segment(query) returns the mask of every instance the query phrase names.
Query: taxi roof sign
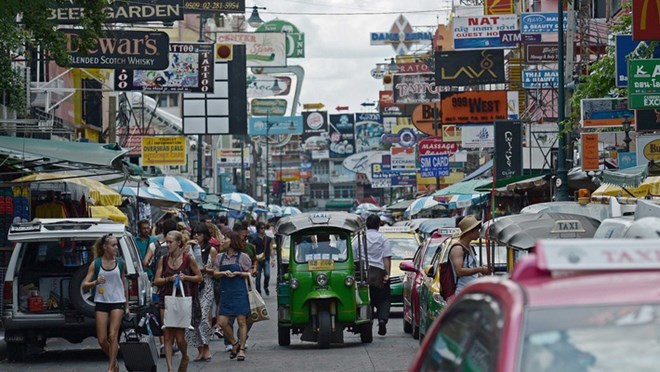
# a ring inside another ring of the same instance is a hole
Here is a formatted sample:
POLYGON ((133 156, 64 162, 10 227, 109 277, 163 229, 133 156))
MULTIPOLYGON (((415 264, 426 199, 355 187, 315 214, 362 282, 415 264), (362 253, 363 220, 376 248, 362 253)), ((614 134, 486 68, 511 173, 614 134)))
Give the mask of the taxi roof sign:
POLYGON ((440 228, 436 230, 440 235, 450 235, 452 236, 461 232, 460 228, 440 228))
POLYGON ((413 229, 409 226, 381 226, 378 231, 382 233, 409 233, 413 231, 413 229))
POLYGON ((584 233, 585 231, 581 221, 577 220, 556 220, 550 233, 556 233, 560 234, 567 233, 584 233))
POLYGON ((330 215, 329 215, 325 213, 315 213, 310 216, 309 217, 311 223, 314 224, 327 224, 330 220, 330 215))
POLYGON ((540 240, 536 246, 537 264, 539 269, 551 271, 618 271, 660 269, 660 239, 557 239, 553 240, 540 240))

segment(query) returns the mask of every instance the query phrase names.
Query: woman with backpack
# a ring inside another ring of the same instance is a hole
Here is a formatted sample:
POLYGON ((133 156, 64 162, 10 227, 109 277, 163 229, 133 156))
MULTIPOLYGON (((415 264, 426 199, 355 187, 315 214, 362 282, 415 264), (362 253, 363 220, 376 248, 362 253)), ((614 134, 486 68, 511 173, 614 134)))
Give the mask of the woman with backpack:
MULTIPOLYGON (((161 319, 164 319, 165 301, 165 296, 175 295, 174 285, 178 280, 182 282, 186 295, 193 297, 192 302, 197 301, 197 284, 203 280, 200 270, 195 260, 188 252, 188 248, 187 243, 183 235, 177 231, 170 231, 166 236, 166 242, 168 246, 168 254, 160 259, 157 267, 154 284, 160 287, 159 293, 161 300, 160 304, 161 312, 161 319)), ((180 328, 164 327, 164 340, 166 360, 168 368, 168 372, 172 372, 172 342, 175 340, 182 354, 182 356, 178 371, 183 372, 187 371, 189 359, 187 352, 187 344, 185 338, 186 328, 180 328)))
POLYGON ((476 253, 471 245, 472 241, 478 239, 480 234, 481 224, 474 216, 470 215, 463 218, 458 224, 461 231, 459 238, 450 248, 449 255, 449 260, 451 261, 455 277, 456 286, 454 294, 457 294, 472 281, 476 279, 481 275, 486 275, 490 274, 490 269, 486 266, 478 266, 478 262, 476 253))
POLYGON ((89 266, 88 272, 82 286, 85 290, 93 288, 94 296, 97 339, 100 346, 109 359, 108 372, 116 372, 120 370, 117 361, 119 331, 124 313, 129 313, 128 296, 128 284, 126 278, 126 267, 124 261, 118 256, 119 248, 117 238, 108 233, 98 239, 93 246, 93 250, 96 257, 89 266))

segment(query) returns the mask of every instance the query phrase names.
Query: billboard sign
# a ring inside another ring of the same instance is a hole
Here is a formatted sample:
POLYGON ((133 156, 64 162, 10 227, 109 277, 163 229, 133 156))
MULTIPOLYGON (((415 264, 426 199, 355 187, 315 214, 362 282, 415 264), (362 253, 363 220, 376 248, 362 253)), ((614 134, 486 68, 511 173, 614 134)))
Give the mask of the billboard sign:
POLYGON ((615 127, 622 126, 625 120, 634 125, 634 111, 628 108, 628 100, 624 98, 597 98, 595 99, 585 99, 581 100, 581 126, 584 128, 592 128, 615 127))
POLYGON ((628 60, 628 107, 632 109, 651 109, 660 108, 660 79, 656 79, 660 74, 660 59, 645 59, 641 60, 628 60))
POLYGON ((517 119, 519 114, 518 111, 518 92, 513 91, 509 92, 505 91, 471 91, 467 92, 442 92, 441 108, 443 128, 445 124, 492 123, 497 120, 517 119))
POLYGON ((442 177, 451 175, 450 174, 449 154, 438 154, 436 155, 424 155, 420 156, 420 173, 421 177, 442 177))
POLYGON ((251 159, 250 152, 249 148, 245 147, 241 155, 241 148, 230 148, 218 149, 216 150, 217 166, 220 168, 228 168, 230 169, 234 168, 249 167, 251 159))
POLYGON ((658 26, 660 23, 660 1, 642 0, 632 0, 632 36, 633 40, 642 41, 656 41, 660 40, 660 29, 658 26))
POLYGON ((356 113, 355 134, 355 152, 360 153, 366 151, 382 149, 383 145, 380 139, 384 133, 384 129, 383 120, 380 114, 376 113, 356 113))
POLYGON ((459 148, 458 143, 443 142, 442 137, 428 137, 419 141, 418 152, 419 156, 426 155, 449 154, 453 154, 457 152, 459 148))
POLYGON ((524 89, 546 89, 557 88, 559 84, 559 70, 522 70, 522 81, 524 89))
POLYGON ((115 71, 114 87, 116 91, 168 92, 186 92, 213 93, 214 51, 213 44, 183 43, 169 43, 169 66, 164 70, 136 70, 120 69, 115 71))
POLYGON ((509 48, 511 43, 503 43, 500 38, 500 31, 514 31, 519 29, 517 15, 513 14, 507 15, 497 15, 466 17, 454 17, 453 22, 453 29, 454 49, 478 49, 509 48))
POLYGON ((285 33, 286 37, 286 58, 305 58, 305 34, 301 32, 295 25, 287 21, 276 19, 264 23, 255 30, 255 32, 278 32, 285 33))
MULTIPOLYGON (((104 23, 139 23, 152 21, 169 22, 179 20, 183 20, 183 0, 159 0, 158 2, 152 1, 112 1, 105 7, 104 12, 106 17, 104 23)), ((85 9, 76 2, 70 1, 62 1, 55 7, 48 9, 48 14, 47 19, 57 24, 79 24, 83 15, 85 9)))
MULTIPOLYGON (((521 27, 520 29, 522 34, 556 33, 558 32, 558 12, 525 12, 521 14, 521 27)), ((564 12, 563 22, 564 24, 563 30, 566 31, 568 22, 568 16, 567 12, 564 12)))
MULTIPOLYGON (((628 81, 628 59, 637 59, 643 55, 647 55, 649 46, 648 42, 642 41, 634 41, 631 35, 615 35, 615 66, 616 86, 623 88, 627 87, 628 81)), ((656 47, 652 54, 652 58, 660 58, 660 48, 656 47)))
POLYGON ((435 82, 434 74, 430 73, 428 74, 417 74, 403 75, 395 74, 393 77, 393 97, 395 103, 425 103, 431 101, 440 101, 440 91, 436 85, 435 82))
POLYGON ((520 121, 498 121, 494 123, 495 131, 495 156, 494 160, 495 166, 495 179, 500 180, 522 175, 523 169, 522 125, 520 121))
POLYGON ((279 32, 265 32, 261 33, 217 33, 216 40, 218 43, 231 44, 244 44, 246 47, 246 59, 247 67, 281 67, 286 66, 286 38, 285 33, 279 32))
POLYGON ((181 165, 185 165, 187 150, 185 136, 154 136, 152 137, 142 137, 142 153, 141 160, 143 166, 181 165))
POLYGON ((477 149, 490 148, 494 147, 494 140, 495 134, 493 125, 464 125, 462 128, 462 139, 461 146, 462 148, 477 149))
POLYGON ((335 115, 329 115, 330 158, 337 159, 343 159, 355 153, 355 118, 354 114, 339 114, 335 115))
POLYGON ((273 135, 302 134, 303 132, 303 120, 302 116, 276 116, 260 117, 250 116, 248 124, 248 135, 252 136, 273 135))
POLYGON ((457 86, 501 83, 507 82, 504 70, 504 50, 471 50, 467 51, 435 52, 435 84, 439 86, 457 86))
POLYGON ((656 163, 660 162, 660 134, 655 134, 653 135, 649 135, 639 136, 637 139, 637 165, 645 165, 652 161, 656 163))
POLYGON ((302 114, 303 122, 303 127, 302 142, 303 151, 311 152, 312 159, 329 159, 329 145, 327 113, 326 111, 315 111, 313 112, 307 111, 302 114))
POLYGON ((66 45, 69 55, 69 67, 117 69, 123 68, 130 69, 139 69, 162 70, 169 66, 169 36, 164 32, 140 31, 104 30, 105 35, 95 40, 95 48, 90 50, 80 50, 80 44, 83 30, 75 29, 62 29, 58 31, 63 33, 67 40, 66 45))

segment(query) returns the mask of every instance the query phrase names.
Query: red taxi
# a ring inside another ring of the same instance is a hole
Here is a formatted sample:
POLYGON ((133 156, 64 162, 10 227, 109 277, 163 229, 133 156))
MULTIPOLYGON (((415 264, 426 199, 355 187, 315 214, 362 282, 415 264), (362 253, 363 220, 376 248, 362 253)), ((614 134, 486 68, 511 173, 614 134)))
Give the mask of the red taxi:
POLYGON ((534 253, 522 258, 516 265, 510 277, 488 277, 475 281, 454 298, 433 325, 411 366, 410 371, 598 371, 602 370, 623 371, 658 371, 660 348, 660 240, 582 240, 546 240, 538 242, 534 253))

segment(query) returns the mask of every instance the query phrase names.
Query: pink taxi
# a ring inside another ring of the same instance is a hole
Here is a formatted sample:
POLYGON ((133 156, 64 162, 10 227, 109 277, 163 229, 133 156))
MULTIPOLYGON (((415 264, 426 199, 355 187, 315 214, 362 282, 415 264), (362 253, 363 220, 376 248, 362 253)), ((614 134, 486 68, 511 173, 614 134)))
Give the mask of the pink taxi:
POLYGON ((503 372, 524 371, 657 371, 660 363, 660 240, 582 240, 547 240, 538 242, 534 252, 519 261, 510 277, 490 277, 477 280, 454 298, 433 325, 411 366, 410 371, 499 371, 503 372))

